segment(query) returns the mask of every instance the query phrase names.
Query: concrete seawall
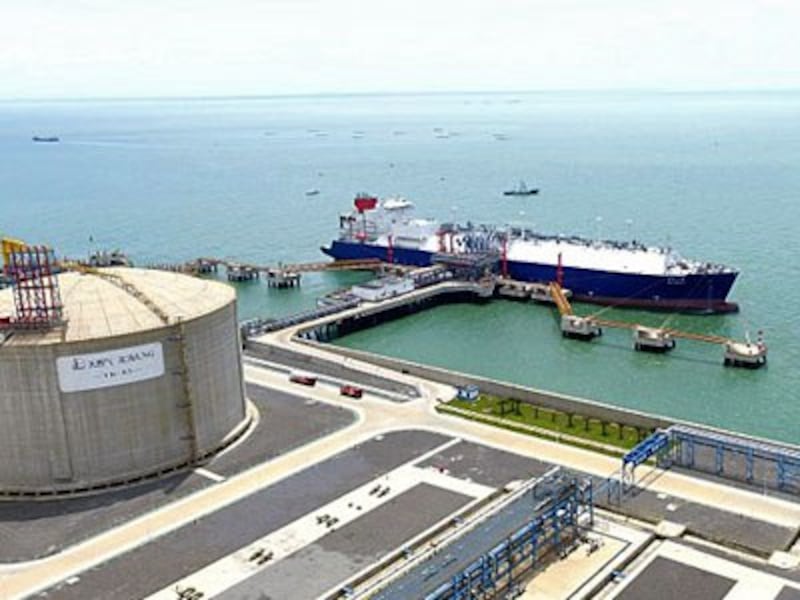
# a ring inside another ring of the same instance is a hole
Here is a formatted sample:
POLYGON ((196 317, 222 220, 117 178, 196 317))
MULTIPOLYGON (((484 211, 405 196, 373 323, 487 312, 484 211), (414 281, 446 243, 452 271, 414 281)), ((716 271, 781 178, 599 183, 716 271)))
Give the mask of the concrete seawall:
POLYGON ((665 428, 678 421, 664 417, 616 407, 589 400, 576 398, 552 392, 543 391, 491 379, 375 354, 320 343, 297 338, 296 342, 309 345, 329 352, 333 352, 353 359, 374 364, 400 372, 454 386, 473 384, 478 386, 482 392, 502 397, 515 398, 540 407, 554 410, 569 414, 576 414, 606 422, 619 423, 642 429, 665 428))
MULTIPOLYGON (((636 428, 641 436, 648 431, 678 424, 704 428, 715 432, 732 434, 744 439, 775 444, 775 440, 729 431, 710 425, 686 421, 554 392, 539 390, 492 379, 372 353, 334 346, 326 342, 355 331, 375 326, 436 305, 454 302, 485 302, 492 296, 486 287, 474 282, 447 281, 378 303, 369 303, 284 328, 280 331, 248 339, 247 346, 254 354, 268 360, 305 368, 356 382, 372 377, 365 364, 449 386, 477 385, 482 392, 501 397, 512 398, 541 408, 599 421, 605 424, 616 424, 636 428)), ((414 397, 416 390, 410 392, 407 385, 400 384, 401 388, 390 390, 414 397)), ((800 446, 778 441, 782 447, 800 450, 800 446)), ((389 375, 376 385, 385 388, 389 375)))

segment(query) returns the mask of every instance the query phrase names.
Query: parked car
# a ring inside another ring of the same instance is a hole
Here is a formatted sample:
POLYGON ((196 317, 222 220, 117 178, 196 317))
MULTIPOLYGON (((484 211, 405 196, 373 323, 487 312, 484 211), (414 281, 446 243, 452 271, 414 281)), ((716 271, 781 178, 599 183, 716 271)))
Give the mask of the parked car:
POLYGON ((316 384, 317 380, 316 376, 306 373, 292 372, 289 376, 289 381, 295 383, 303 385, 312 386, 316 384))
POLYGON ((340 394, 348 397, 358 399, 362 397, 363 393, 363 389, 359 387, 347 384, 341 386, 340 390, 340 394))

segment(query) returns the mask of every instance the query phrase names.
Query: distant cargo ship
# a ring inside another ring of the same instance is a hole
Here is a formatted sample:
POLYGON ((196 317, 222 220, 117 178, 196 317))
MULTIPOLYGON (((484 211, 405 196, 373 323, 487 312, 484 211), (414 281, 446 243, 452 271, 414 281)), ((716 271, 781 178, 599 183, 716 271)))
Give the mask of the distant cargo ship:
POLYGON ((575 300, 610 305, 710 313, 737 311, 739 306, 726 300, 738 274, 737 270, 722 265, 686 259, 670 248, 648 246, 641 243, 586 239, 578 236, 547 235, 517 227, 498 227, 484 225, 441 223, 431 219, 415 218, 413 202, 400 198, 379 199, 369 195, 358 195, 355 200, 355 211, 339 216, 340 236, 322 251, 336 260, 373 258, 408 265, 429 266, 437 254, 496 254, 499 267, 508 277, 521 281, 540 282, 558 281, 571 291, 575 300))
POLYGON ((540 192, 538 188, 528 188, 524 181, 520 181, 518 187, 515 189, 507 190, 503 192, 505 196, 521 196, 536 195, 540 192))
POLYGON ((57 136, 33 136, 32 139, 33 142, 42 143, 56 143, 60 141, 60 138, 57 136))

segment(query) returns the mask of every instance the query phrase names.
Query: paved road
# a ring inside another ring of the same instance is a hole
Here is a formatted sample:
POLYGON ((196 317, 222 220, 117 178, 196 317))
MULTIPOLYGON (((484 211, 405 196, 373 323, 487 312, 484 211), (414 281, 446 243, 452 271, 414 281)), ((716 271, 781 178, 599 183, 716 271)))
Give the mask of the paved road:
POLYGON ((322 462, 309 467, 260 491, 251 494, 234 503, 121 555, 83 574, 78 582, 71 585, 60 584, 42 593, 40 597, 49 599, 124 598, 143 598, 284 526, 423 453, 447 441, 448 437, 430 432, 410 431, 389 434, 358 445, 322 462))
POLYGON ((423 483, 416 486, 343 527, 228 590, 219 597, 223 600, 303 600, 317 597, 370 565, 473 500, 471 497, 423 483))
POLYGON ((358 385, 371 387, 398 395, 397 401, 419 398, 419 391, 413 386, 385 377, 378 375, 373 372, 361 370, 339 364, 316 361, 312 363, 307 355, 284 348, 266 347, 253 344, 246 350, 246 355, 283 365, 289 368, 313 372, 321 375, 354 383, 358 385))

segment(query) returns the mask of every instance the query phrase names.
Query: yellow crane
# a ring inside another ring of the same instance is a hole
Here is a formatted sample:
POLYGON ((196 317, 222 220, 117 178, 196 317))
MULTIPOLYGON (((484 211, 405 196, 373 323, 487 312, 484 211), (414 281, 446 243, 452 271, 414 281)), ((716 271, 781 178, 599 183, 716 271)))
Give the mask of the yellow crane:
POLYGON ((3 266, 8 267, 10 263, 10 257, 12 253, 19 252, 25 249, 28 245, 23 241, 13 238, 3 237, 0 243, 2 250, 3 266))

